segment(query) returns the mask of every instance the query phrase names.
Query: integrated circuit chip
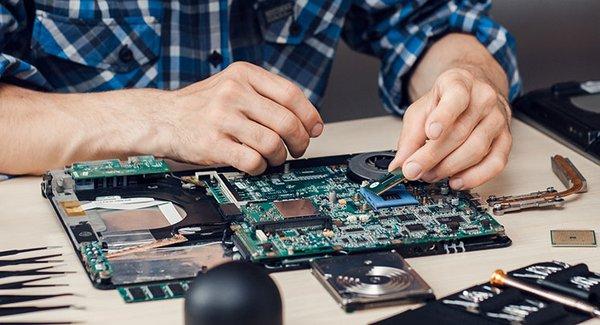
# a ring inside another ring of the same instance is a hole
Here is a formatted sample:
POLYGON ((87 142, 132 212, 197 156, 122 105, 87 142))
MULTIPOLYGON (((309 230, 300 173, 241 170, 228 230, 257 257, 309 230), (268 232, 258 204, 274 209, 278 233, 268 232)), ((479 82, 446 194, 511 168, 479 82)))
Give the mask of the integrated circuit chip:
POLYGON ((457 215, 453 215, 451 216, 446 216, 440 217, 436 219, 440 224, 444 224, 457 223, 465 222, 465 219, 462 217, 457 215))
POLYGON ((363 187, 359 191, 360 193, 371 206, 376 210, 382 208, 402 206, 409 205, 415 205, 419 203, 417 199, 409 192, 406 189, 404 185, 398 185, 393 188, 388 190, 380 196, 369 190, 363 187))
POLYGON ((552 246, 559 247, 593 247, 597 246, 597 244, 594 230, 551 230, 551 240, 552 246))
POLYGON ((185 290, 183 286, 181 284, 177 283, 173 283, 168 285, 169 290, 172 292, 173 296, 178 296, 176 297, 182 296, 185 294, 185 290))
POLYGON ((406 228, 411 232, 423 231, 427 229, 426 228, 423 224, 417 223, 419 224, 412 224, 406 225, 406 228))
POLYGON ((286 219, 295 218, 300 218, 317 215, 317 211, 311 201, 307 199, 299 199, 295 200, 281 201, 272 202, 282 216, 286 219))
POLYGON ((152 295, 152 297, 156 299, 160 298, 164 298, 166 295, 161 286, 157 285, 150 285, 152 286, 148 286, 148 289, 152 295))
POLYGON ((265 214, 255 215, 255 218, 251 219, 254 227, 265 232, 273 232, 278 230, 302 227, 312 227, 329 228, 331 225, 331 217, 319 213, 310 199, 297 199, 295 200, 277 201, 270 203, 259 203, 258 208, 268 212, 265 214))
POLYGON ((145 299, 146 297, 146 295, 142 288, 136 287, 130 287, 132 288, 128 288, 128 290, 131 296, 134 300, 138 300, 145 299))

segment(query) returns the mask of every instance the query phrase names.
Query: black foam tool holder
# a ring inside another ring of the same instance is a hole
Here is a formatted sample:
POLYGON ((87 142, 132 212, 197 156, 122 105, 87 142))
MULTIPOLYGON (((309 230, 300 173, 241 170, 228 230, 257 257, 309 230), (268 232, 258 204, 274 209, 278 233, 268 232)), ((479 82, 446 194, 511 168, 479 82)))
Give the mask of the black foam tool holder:
MULTIPOLYGON (((487 324, 510 324, 513 320, 498 318, 498 315, 520 306, 536 306, 518 322, 525 324, 539 324, 566 325, 577 324, 590 319, 589 315, 554 302, 546 300, 526 292, 513 288, 491 288, 488 283, 483 283, 428 303, 422 307, 404 312, 372 324, 381 325, 410 323, 433 324, 458 324, 464 325, 487 324), (480 293, 479 299, 473 308, 474 302, 470 301, 465 293, 480 293)), ((534 264, 509 272, 509 275, 529 273, 535 276, 529 277, 520 277, 519 280, 539 287, 545 290, 553 290, 581 300, 580 294, 576 294, 576 289, 585 291, 589 302, 600 307, 600 303, 596 300, 600 294, 600 285, 596 284, 587 289, 579 287, 571 282, 572 277, 593 277, 598 278, 597 273, 590 272, 586 264, 579 264, 568 267, 565 263, 544 262, 534 264), (532 273, 526 270, 531 267, 560 269, 543 277, 538 273, 532 273), (561 290, 548 288, 539 284, 544 281, 557 285, 561 290)))
POLYGON ((524 300, 524 298, 521 294, 519 290, 513 288, 509 288, 501 293, 483 301, 479 305, 479 309, 480 313, 490 312, 502 309, 502 307, 512 304, 516 304, 524 300))
MULTIPOLYGON (((590 303, 600 306, 600 283, 594 285, 586 288, 578 285, 572 282, 575 277, 592 278, 600 278, 599 274, 590 271, 586 264, 580 263, 550 274, 541 279, 523 278, 519 279, 533 285, 537 285, 545 289, 571 296, 578 299, 584 300, 590 303)), ((556 267, 558 264, 551 262, 543 262, 534 264, 509 272, 509 275, 527 273, 527 269, 531 267, 541 267, 556 267)))

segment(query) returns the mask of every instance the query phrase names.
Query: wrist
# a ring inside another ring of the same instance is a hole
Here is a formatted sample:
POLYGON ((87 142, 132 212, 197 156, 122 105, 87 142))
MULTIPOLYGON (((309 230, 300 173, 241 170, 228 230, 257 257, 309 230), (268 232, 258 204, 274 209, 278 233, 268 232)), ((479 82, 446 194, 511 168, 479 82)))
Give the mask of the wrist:
POLYGON ((170 156, 172 151, 170 137, 172 136, 175 125, 173 117, 174 101, 174 92, 170 91, 154 89, 141 89, 137 90, 130 90, 131 94, 128 94, 127 105, 123 109, 131 111, 128 114, 129 124, 125 134, 130 137, 125 140, 131 153, 136 155, 145 154, 150 154, 159 157, 166 157, 170 156))
POLYGON ((72 94, 63 95, 59 99, 63 104, 64 115, 71 117, 76 130, 73 134, 71 153, 72 160, 89 159, 123 158, 133 155, 151 154, 162 157, 168 155, 168 149, 165 143, 166 126, 163 122, 169 114, 165 111, 169 106, 166 102, 166 91, 151 89, 133 89, 98 93, 72 94))

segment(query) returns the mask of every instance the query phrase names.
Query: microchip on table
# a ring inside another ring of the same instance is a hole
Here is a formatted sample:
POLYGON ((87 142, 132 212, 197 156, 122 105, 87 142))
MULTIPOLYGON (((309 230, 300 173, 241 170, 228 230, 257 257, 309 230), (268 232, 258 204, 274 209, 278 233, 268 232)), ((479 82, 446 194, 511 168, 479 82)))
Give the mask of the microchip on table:
POLYGON ((597 244, 594 230, 551 230, 551 240, 552 246, 559 247, 593 247, 597 246, 597 244))

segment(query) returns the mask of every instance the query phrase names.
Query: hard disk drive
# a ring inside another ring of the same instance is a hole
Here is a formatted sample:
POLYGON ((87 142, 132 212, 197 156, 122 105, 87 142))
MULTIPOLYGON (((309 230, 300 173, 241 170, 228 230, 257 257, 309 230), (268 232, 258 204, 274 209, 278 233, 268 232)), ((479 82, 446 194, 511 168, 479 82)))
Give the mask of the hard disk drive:
POLYGON ((317 259, 311 263, 313 273, 341 306, 347 311, 396 304, 400 302, 411 303, 435 299, 432 289, 410 266, 396 251, 388 251, 357 255, 351 255, 317 259))

